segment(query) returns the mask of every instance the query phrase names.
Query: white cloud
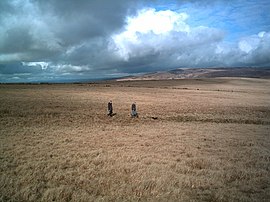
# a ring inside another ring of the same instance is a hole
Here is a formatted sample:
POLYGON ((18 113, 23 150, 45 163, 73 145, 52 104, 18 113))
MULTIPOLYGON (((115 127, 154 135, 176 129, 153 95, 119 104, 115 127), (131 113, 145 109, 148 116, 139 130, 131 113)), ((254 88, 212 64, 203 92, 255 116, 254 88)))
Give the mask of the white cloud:
POLYGON ((137 31, 138 32, 145 34, 151 32, 155 34, 165 34, 170 31, 175 30, 185 32, 189 32, 189 27, 185 22, 185 21, 188 17, 189 16, 185 13, 180 13, 174 12, 170 10, 160 11, 156 11, 155 9, 151 8, 149 9, 144 9, 138 12, 138 15, 134 17, 128 17, 127 20, 126 34, 135 35, 137 31))
POLYGON ((21 63, 25 66, 28 66, 41 67, 42 70, 45 70, 49 67, 50 63, 46 62, 23 62, 21 63))
POLYGON ((89 71, 92 69, 87 66, 78 66, 69 64, 66 64, 62 65, 56 65, 50 66, 55 69, 56 72, 63 74, 78 73, 89 71))
POLYGON ((244 38, 239 41, 239 48, 240 50, 245 52, 246 54, 247 55, 237 57, 239 58, 237 59, 247 65, 254 65, 265 66, 270 65, 270 56, 269 58, 270 52, 270 32, 267 32, 264 31, 260 32, 256 35, 248 36, 244 38))
POLYGON ((126 66, 127 70, 133 72, 136 67, 143 65, 151 71, 158 69, 174 68, 186 66, 191 67, 231 66, 265 66, 270 64, 270 36, 269 32, 263 31, 253 35, 244 37, 237 42, 233 42, 229 43, 224 41, 225 31, 211 27, 203 26, 193 26, 189 25, 187 20, 190 16, 185 13, 180 13, 168 10, 164 11, 157 11, 154 9, 145 9, 138 12, 136 16, 127 17, 127 23, 122 32, 112 36, 110 48, 120 60, 125 62, 130 66, 126 66))
MULTIPOLYGON (((146 9, 139 11, 137 16, 128 17, 127 24, 124 31, 118 34, 112 36, 112 43, 110 48, 115 51, 118 56, 125 61, 128 61, 133 58, 145 57, 148 55, 159 55, 167 56, 167 59, 175 60, 171 62, 174 66, 185 64, 189 58, 195 58, 194 54, 201 52, 196 49, 203 49, 203 51, 213 51, 212 45, 222 40, 224 33, 220 30, 219 30, 202 26, 194 27, 189 26, 186 21, 189 16, 185 13, 179 13, 171 10, 161 11, 157 11, 154 9, 146 9), (205 47, 206 43, 208 47, 205 47)), ((202 60, 200 58, 196 58, 196 65, 202 60)), ((159 63, 158 58, 156 63, 159 63)))
POLYGON ((263 38, 266 33, 265 31, 262 31, 258 33, 258 36, 261 38, 263 38))
MULTIPOLYGON (((112 39, 118 54, 125 60, 128 60, 131 55, 137 53, 133 52, 140 46, 144 46, 146 49, 149 48, 151 49, 155 47, 158 48, 164 48, 163 43, 166 39, 170 37, 170 32, 176 32, 181 33, 185 35, 190 32, 190 27, 184 22, 189 16, 185 13, 179 13, 168 10, 162 11, 157 11, 151 8, 149 9, 144 9, 138 12, 137 16, 129 17, 127 19, 127 24, 123 32, 112 36, 112 39)), ((143 48, 141 53, 146 53, 143 48)))
POLYGON ((256 49, 260 43, 260 41, 263 36, 262 32, 261 32, 257 35, 246 37, 240 40, 238 45, 240 50, 246 52, 244 53, 248 53, 256 49))

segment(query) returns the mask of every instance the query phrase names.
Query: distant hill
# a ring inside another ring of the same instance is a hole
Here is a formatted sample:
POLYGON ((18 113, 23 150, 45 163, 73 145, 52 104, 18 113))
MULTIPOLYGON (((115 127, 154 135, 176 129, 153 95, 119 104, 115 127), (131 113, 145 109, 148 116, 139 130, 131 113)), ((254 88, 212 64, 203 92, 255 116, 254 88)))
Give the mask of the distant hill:
POLYGON ((179 79, 183 79, 204 78, 208 78, 229 77, 234 77, 255 78, 270 78, 270 67, 256 68, 258 67, 236 67, 232 68, 180 68, 168 71, 157 72, 144 74, 139 76, 133 76, 117 79, 118 81, 133 80, 160 80, 179 79))

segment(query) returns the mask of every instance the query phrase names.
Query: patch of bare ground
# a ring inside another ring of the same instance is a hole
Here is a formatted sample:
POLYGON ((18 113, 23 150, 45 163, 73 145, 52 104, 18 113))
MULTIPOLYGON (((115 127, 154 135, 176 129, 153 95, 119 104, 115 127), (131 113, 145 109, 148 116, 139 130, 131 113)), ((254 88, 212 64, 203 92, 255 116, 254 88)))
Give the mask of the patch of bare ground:
POLYGON ((257 79, 226 79, 199 80, 128 82, 115 82, 95 84, 37 85, 0 85, 0 201, 268 201, 270 197, 270 142, 269 133, 270 129, 269 80, 257 79), (137 101, 139 117, 132 119, 129 114, 132 101, 137 101), (113 118, 106 115, 106 104, 112 99, 116 114, 113 118))

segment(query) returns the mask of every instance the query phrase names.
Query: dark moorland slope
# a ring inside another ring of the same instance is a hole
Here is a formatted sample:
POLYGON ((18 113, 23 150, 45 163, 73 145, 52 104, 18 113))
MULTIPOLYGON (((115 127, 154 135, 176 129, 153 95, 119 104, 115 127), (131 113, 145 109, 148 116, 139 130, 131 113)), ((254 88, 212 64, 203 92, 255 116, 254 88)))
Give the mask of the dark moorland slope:
POLYGON ((255 78, 270 78, 270 67, 257 68, 255 67, 236 67, 232 68, 181 68, 168 71, 166 71, 150 73, 138 76, 132 76, 119 79, 117 80, 156 80, 177 79, 198 78, 208 78, 229 77, 234 77, 255 78))

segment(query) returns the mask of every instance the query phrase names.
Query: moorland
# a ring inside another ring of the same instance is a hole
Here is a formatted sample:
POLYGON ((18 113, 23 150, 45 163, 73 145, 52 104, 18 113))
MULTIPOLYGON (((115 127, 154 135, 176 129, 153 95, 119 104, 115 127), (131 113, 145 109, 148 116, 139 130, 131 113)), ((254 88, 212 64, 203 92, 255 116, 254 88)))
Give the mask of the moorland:
POLYGON ((224 78, 206 79, 187 79, 156 81, 111 81, 96 83, 72 84, 20 84, 0 84, 0 201, 269 201, 270 194, 270 79, 224 78), (130 106, 135 100, 140 117, 130 118, 130 106), (111 117, 107 116, 107 104, 110 99, 113 103, 115 116, 111 117))

